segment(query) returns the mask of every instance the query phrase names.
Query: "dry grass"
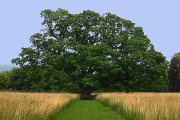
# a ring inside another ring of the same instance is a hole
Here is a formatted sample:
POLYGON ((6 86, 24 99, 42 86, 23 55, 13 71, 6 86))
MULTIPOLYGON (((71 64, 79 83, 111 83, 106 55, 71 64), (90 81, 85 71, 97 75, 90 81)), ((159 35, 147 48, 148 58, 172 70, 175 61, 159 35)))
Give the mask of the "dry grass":
POLYGON ((0 92, 0 119, 3 120, 44 120, 49 119, 60 109, 66 105, 72 100, 77 99, 79 96, 75 94, 66 94, 48 93, 28 93, 10 92, 0 92))
POLYGON ((127 93, 100 93, 102 94, 98 94, 97 99, 102 102, 103 102, 113 108, 122 113, 124 112, 124 116, 125 115, 129 118, 139 120, 139 119, 148 120, 180 120, 180 93, 127 93))

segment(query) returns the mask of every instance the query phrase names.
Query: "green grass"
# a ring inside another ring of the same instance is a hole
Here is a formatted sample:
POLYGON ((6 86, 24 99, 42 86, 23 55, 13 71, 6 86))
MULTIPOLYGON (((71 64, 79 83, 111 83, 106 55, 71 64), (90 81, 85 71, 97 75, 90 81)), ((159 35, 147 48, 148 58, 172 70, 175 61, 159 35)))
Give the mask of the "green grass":
MULTIPOLYGON (((132 108, 131 110, 127 109, 127 107, 122 103, 124 102, 120 102, 117 104, 113 104, 112 101, 111 103, 109 99, 104 98, 101 98, 97 99, 97 100, 104 105, 109 107, 120 114, 121 115, 125 118, 129 120, 144 120, 145 118, 144 114, 141 113, 141 112, 134 108, 134 109, 132 108)), ((158 118, 157 120, 159 120, 158 118)))
POLYGON ((114 111, 98 102, 99 101, 93 100, 79 100, 72 103, 72 104, 65 109, 61 111, 56 115, 55 120, 125 120, 118 114, 114 111))

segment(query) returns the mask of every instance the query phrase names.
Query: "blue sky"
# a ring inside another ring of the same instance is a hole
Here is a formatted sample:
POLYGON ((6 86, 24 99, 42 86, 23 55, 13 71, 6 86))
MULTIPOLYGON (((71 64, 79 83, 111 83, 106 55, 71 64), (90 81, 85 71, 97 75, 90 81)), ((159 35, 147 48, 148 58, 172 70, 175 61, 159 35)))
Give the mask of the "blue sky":
POLYGON ((113 13, 123 18, 130 20, 143 28, 146 35, 150 38, 151 42, 155 47, 156 50, 161 52, 169 61, 175 52, 180 52, 180 13, 179 15, 180 7, 180 0, 88 0, 53 0, 31 0, 27 1, 23 0, 1 0, 0 3, 0 64, 11 64, 11 59, 17 57, 20 52, 22 47, 26 47, 30 46, 29 37, 33 34, 40 31, 42 27, 41 24, 42 20, 40 16, 40 12, 45 9, 57 10, 58 8, 62 8, 67 10, 71 13, 79 13, 85 10, 92 10, 101 14, 108 12, 113 13))

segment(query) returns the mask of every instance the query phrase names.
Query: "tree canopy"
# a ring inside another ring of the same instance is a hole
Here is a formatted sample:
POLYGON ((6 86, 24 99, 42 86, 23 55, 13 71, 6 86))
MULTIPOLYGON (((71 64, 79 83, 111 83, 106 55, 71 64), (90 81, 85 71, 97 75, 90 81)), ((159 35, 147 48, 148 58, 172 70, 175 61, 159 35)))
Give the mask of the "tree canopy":
POLYGON ((171 60, 169 68, 169 74, 168 79, 169 77, 169 80, 168 84, 169 82, 168 87, 169 91, 174 92, 179 92, 180 90, 180 53, 175 53, 172 59, 171 60))
POLYGON ((88 94, 94 91, 161 91, 166 88, 167 72, 167 64, 165 58, 161 53, 156 51, 148 38, 144 33, 142 28, 129 21, 122 18, 114 14, 108 13, 101 15, 93 11, 87 10, 78 14, 70 14, 67 10, 59 9, 56 12, 48 9, 41 12, 43 28, 40 33, 36 33, 31 36, 30 40, 32 44, 30 47, 22 48, 22 52, 20 53, 18 58, 13 59, 12 62, 20 66, 20 70, 15 71, 19 74, 18 78, 21 82, 21 89, 30 90, 62 91, 67 91, 84 93, 88 94))
POLYGON ((0 90, 6 90, 7 88, 7 82, 9 79, 9 77, 7 73, 5 72, 0 72, 0 90))

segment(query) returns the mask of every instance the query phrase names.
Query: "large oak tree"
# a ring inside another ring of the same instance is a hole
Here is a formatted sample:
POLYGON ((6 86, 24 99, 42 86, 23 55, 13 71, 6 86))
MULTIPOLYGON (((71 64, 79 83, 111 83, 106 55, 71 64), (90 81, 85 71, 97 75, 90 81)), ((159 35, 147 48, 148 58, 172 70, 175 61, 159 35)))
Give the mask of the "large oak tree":
POLYGON ((42 24, 44 28, 42 29, 40 33, 35 33, 30 39, 32 46, 23 49, 18 58, 12 60, 13 63, 20 65, 20 69, 24 69, 23 71, 27 78, 25 82, 28 82, 30 86, 42 87, 42 89, 47 90, 70 91, 79 92, 83 94, 89 94, 94 91, 160 91, 166 89, 167 71, 167 64, 165 58, 161 53, 156 51, 148 38, 144 33, 142 28, 137 26, 130 21, 119 17, 114 14, 108 13, 101 15, 95 12, 88 10, 78 14, 72 14, 67 11, 59 8, 57 11, 47 10, 42 11, 41 14, 43 20, 42 24))

